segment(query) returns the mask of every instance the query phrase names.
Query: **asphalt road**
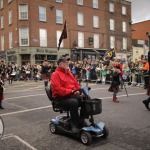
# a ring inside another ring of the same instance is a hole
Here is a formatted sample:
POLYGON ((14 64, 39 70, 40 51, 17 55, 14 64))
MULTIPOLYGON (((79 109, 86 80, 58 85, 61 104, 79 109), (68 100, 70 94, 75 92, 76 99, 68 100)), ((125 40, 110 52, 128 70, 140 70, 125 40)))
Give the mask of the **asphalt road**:
POLYGON ((141 101, 147 98, 146 92, 143 88, 137 87, 126 87, 128 91, 129 97, 126 97, 124 88, 118 95, 118 99, 120 100, 120 103, 116 103, 112 102, 112 93, 108 92, 109 85, 95 84, 93 83, 89 84, 92 88, 89 95, 93 98, 102 98, 102 113, 94 116, 96 122, 101 121, 105 123, 108 128, 110 133, 107 139, 98 138, 93 140, 92 144, 89 146, 85 146, 76 138, 63 134, 52 134, 49 130, 49 124, 51 119, 56 117, 60 113, 57 113, 52 110, 51 103, 48 99, 45 93, 43 81, 36 82, 32 81, 17 81, 10 85, 6 84, 5 89, 5 99, 2 105, 6 108, 4 110, 0 110, 0 115, 3 119, 5 128, 3 137, 0 141, 0 150, 68 150, 72 149, 77 150, 100 150, 150 150, 150 113, 144 106, 141 101))

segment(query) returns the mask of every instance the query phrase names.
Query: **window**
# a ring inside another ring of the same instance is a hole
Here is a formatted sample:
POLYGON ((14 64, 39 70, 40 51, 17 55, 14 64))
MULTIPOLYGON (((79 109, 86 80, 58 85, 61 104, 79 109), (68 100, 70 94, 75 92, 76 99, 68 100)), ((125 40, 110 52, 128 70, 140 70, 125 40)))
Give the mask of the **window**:
POLYGON ((93 0, 93 8, 98 8, 98 0, 93 0))
POLYGON ((93 16, 93 27, 95 28, 99 28, 99 17, 97 16, 93 16))
POLYGON ((56 0, 56 2, 62 3, 62 0, 56 0))
POLYGON ((126 22, 122 22, 122 31, 125 32, 127 31, 126 24, 126 22))
POLYGON ((56 13, 56 23, 63 24, 63 17, 62 10, 58 10, 57 8, 56 13))
POLYGON ((46 21, 46 7, 39 6, 39 21, 46 21))
POLYGON ((109 3, 109 10, 110 12, 114 12, 114 4, 113 3, 109 3))
POLYGON ((8 4, 9 3, 13 0, 8 0, 8 4))
POLYGON ((9 10, 9 15, 8 13, 9 21, 9 25, 12 24, 12 10, 9 10))
POLYGON ((29 29, 27 28, 20 28, 19 31, 19 45, 22 46, 29 46, 29 29))
POLYGON ((114 25, 114 19, 110 19, 110 30, 114 30, 113 31, 115 30, 114 25))
POLYGON ((1 35, 1 49, 3 52, 4 48, 4 35, 1 35))
POLYGON ((127 38, 123 37, 123 48, 122 46, 123 50, 127 50, 127 38))
POLYGON ((110 49, 115 48, 115 37, 114 36, 110 36, 110 48, 112 48, 110 49))
POLYGON ((79 26, 83 26, 83 14, 82 13, 78 13, 77 16, 78 24, 79 26))
POLYGON ((5 28, 4 27, 4 16, 1 16, 1 29, 5 28))
POLYGON ((83 0, 77 0, 77 4, 79 5, 83 5, 83 0))
POLYGON ((9 32, 9 48, 12 48, 12 32, 9 32))
POLYGON ((22 20, 27 20, 28 18, 28 5, 26 4, 20 4, 19 7, 19 19, 22 20))
MULTIPOLYGON (((56 35, 57 33, 56 37, 57 35, 57 45, 58 47, 60 37, 62 33, 62 31, 57 31, 56 35)), ((62 40, 60 47, 64 47, 64 42, 62 40)))
POLYGON ((78 32, 78 47, 84 47, 84 33, 82 32, 78 32))
POLYGON ((4 6, 3 0, 1 0, 0 6, 1 4, 0 8, 1 6, 1 10, 4 6))
POLYGON ((99 35, 98 34, 94 34, 94 48, 99 48, 99 35))
POLYGON ((45 29, 40 29, 40 46, 43 47, 47 47, 47 30, 45 29))
POLYGON ((122 6, 122 14, 125 15, 126 15, 126 7, 124 6, 122 6))

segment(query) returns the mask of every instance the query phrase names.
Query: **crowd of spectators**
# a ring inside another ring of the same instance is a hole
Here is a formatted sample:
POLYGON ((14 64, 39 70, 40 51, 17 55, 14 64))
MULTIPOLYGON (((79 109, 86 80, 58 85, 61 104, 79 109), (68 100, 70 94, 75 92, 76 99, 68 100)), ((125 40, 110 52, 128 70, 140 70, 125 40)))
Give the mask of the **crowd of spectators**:
MULTIPOLYGON (((147 61, 148 60, 142 60, 140 59, 134 62, 127 60, 123 59, 119 59, 115 58, 117 59, 106 61, 101 60, 89 61, 81 61, 71 62, 70 60, 70 64, 69 66, 71 71, 74 76, 79 82, 87 80, 90 82, 94 81, 94 82, 103 84, 112 82, 111 81, 111 73, 114 66, 119 65, 120 67, 121 74, 124 81, 130 85, 137 86, 143 85, 144 83, 144 77, 145 73, 144 66, 147 61)), ((27 81, 30 80, 36 80, 34 81, 42 80, 42 69, 45 65, 47 69, 46 74, 50 77, 57 67, 57 63, 56 62, 52 62, 52 63, 46 60, 41 64, 37 64, 31 65, 30 63, 26 63, 25 65, 20 66, 14 63, 9 63, 7 66, 2 60, 0 63, 0 71, 1 79, 4 81, 6 78, 11 85, 12 81, 23 80, 27 81)), ((148 71, 147 69, 146 72, 148 71)))

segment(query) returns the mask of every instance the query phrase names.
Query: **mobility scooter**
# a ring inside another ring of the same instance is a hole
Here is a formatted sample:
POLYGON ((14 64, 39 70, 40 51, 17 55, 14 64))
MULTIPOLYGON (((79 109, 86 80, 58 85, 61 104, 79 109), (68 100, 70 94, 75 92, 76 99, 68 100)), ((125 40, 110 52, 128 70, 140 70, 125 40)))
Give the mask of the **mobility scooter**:
POLYGON ((101 99, 91 99, 89 95, 89 88, 87 87, 81 88, 80 90, 85 96, 83 101, 85 109, 85 113, 89 120, 89 124, 86 122, 85 122, 83 127, 82 127, 77 131, 76 132, 72 130, 71 124, 70 121, 70 117, 69 110, 65 110, 65 109, 58 105, 57 100, 52 98, 52 92, 50 88, 49 87, 45 87, 45 90, 47 95, 49 99, 52 103, 53 110, 56 112, 61 112, 59 113, 67 112, 66 115, 62 115, 58 116, 50 121, 50 125, 49 126, 51 133, 55 134, 59 132, 59 131, 63 131, 64 132, 78 137, 84 145, 90 145, 92 142, 92 137, 100 137, 107 138, 109 134, 109 130, 108 129, 103 122, 100 122, 96 124, 95 125, 93 115, 96 115, 101 113, 102 111, 102 103, 101 99))

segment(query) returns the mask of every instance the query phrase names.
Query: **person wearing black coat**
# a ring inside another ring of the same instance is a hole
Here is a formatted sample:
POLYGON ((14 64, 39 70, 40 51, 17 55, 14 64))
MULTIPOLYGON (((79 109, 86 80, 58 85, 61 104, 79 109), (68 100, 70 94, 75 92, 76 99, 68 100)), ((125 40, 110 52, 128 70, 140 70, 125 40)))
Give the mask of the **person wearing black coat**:
POLYGON ((117 98, 117 94, 119 90, 120 80, 120 67, 119 66, 115 66, 113 70, 112 77, 112 82, 110 88, 108 90, 109 92, 113 92, 113 100, 112 98, 113 102, 114 102, 118 103, 119 101, 117 98))

